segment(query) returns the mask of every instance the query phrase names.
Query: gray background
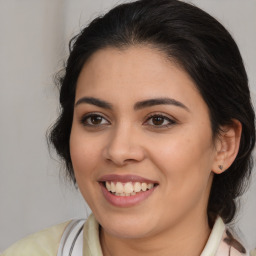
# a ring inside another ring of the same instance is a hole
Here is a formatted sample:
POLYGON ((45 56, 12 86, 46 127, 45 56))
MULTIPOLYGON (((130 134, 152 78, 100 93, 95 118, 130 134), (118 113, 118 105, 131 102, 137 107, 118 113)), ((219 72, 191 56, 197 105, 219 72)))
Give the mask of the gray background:
MULTIPOLYGON (((45 139, 45 132, 57 115, 57 94, 52 81, 53 74, 61 68, 63 61, 67 56, 67 44, 69 39, 78 32, 80 28, 93 18, 112 7, 118 1, 110 0, 4 0, 0 0, 0 104, 0 171, 1 175, 0 184, 0 251, 2 251, 13 242, 31 233, 71 218, 87 217, 89 211, 79 193, 61 178, 60 166, 54 154, 50 157, 45 139)), ((239 45, 248 72, 253 98, 255 102, 256 82, 256 0, 196 0, 190 1, 219 19, 229 30, 239 45)), ((256 222, 255 218, 256 210, 256 180, 255 175, 250 189, 243 198, 243 207, 235 221, 239 234, 247 241, 247 245, 251 248, 256 247, 256 222)))

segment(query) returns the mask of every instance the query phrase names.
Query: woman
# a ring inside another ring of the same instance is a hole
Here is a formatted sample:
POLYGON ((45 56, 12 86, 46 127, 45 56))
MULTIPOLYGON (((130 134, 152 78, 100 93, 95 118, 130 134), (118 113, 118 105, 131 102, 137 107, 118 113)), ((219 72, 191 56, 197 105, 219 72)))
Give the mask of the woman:
POLYGON ((237 209, 235 199, 241 195, 251 173, 252 167, 251 152, 255 143, 254 112, 251 103, 246 72, 237 45, 223 26, 206 13, 194 6, 174 0, 143 0, 118 6, 102 17, 96 19, 71 41, 69 58, 64 73, 60 78, 60 95, 61 113, 49 137, 60 156, 65 161, 68 177, 77 185, 93 213, 86 221, 68 222, 34 235, 18 243, 6 251, 4 255, 148 255, 248 255, 248 251, 239 243, 225 226, 233 220, 237 209))

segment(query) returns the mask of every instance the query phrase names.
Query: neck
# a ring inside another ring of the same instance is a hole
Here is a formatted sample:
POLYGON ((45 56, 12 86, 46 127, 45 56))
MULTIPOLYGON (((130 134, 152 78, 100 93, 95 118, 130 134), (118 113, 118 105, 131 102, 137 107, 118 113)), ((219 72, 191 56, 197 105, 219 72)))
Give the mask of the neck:
POLYGON ((178 255, 183 256, 189 255, 192 256, 196 256, 200 255, 206 243, 210 233, 210 228, 209 228, 207 215, 203 216, 194 215, 184 220, 171 229, 166 230, 160 234, 155 234, 149 237, 136 239, 126 239, 113 236, 104 231, 104 229, 101 230, 101 243, 104 256, 131 256, 129 255, 138 256, 154 256, 158 255, 165 256, 174 256, 178 255))

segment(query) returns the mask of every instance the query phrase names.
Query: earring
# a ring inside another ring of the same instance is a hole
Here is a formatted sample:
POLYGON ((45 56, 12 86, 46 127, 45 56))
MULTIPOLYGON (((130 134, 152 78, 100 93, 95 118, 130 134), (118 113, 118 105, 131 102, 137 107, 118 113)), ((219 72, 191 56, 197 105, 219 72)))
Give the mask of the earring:
POLYGON ((223 170, 223 165, 218 165, 219 169, 222 170, 223 170))

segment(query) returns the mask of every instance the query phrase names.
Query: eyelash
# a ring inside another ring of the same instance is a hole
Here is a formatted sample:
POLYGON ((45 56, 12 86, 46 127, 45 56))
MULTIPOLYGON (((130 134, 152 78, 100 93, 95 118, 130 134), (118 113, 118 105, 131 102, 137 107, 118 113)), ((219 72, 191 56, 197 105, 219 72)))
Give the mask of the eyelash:
MULTIPOLYGON (((89 113, 91 114, 87 114, 82 117, 80 121, 82 125, 86 126, 87 127, 98 127, 103 125, 101 124, 89 124, 87 120, 90 118, 95 117, 99 117, 107 121, 109 125, 110 122, 105 118, 105 117, 98 113, 89 113)), ((107 124, 102 124, 105 125, 107 124)))
POLYGON ((176 124, 177 122, 174 120, 162 114, 155 113, 150 115, 149 115, 144 123, 149 121, 151 119, 155 117, 161 118, 165 121, 163 122, 167 121, 168 123, 164 125, 155 125, 151 124, 150 126, 154 126, 152 127, 159 129, 163 128, 167 128, 171 126, 176 124))
MULTIPOLYGON (((142 124, 145 124, 148 126, 151 126, 158 129, 165 128, 167 128, 177 123, 176 121, 162 114, 159 114, 155 113, 150 115, 146 118, 146 121, 142 124), (166 121, 169 123, 162 125, 163 124, 158 125, 150 124, 146 124, 151 119, 156 117, 161 118, 162 118, 165 123, 166 121)), ((111 124, 110 123, 105 117, 98 113, 91 113, 83 116, 80 121, 82 125, 86 126, 87 127, 96 128, 101 127, 107 125, 111 124), (88 120, 93 117, 99 117, 106 121, 108 123, 104 124, 89 124, 88 120)))

